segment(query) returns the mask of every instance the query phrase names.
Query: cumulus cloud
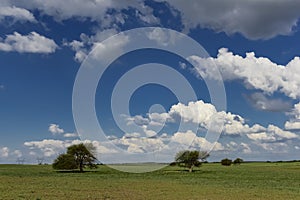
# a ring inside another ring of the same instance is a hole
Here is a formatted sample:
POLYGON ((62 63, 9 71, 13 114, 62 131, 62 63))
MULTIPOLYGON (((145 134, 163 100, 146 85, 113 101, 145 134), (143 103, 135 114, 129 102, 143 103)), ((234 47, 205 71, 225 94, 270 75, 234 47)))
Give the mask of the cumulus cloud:
POLYGON ((7 35, 5 39, 0 38, 0 51, 5 51, 9 52, 14 51, 21 53, 46 53, 46 54, 55 52, 55 51, 58 47, 56 43, 51 39, 45 37, 35 32, 32 32, 27 35, 22 35, 17 32, 15 32, 11 35, 7 35))
POLYGON ((285 124, 285 129, 290 130, 300 130, 300 103, 298 103, 294 105, 294 107, 291 112, 288 113, 291 117, 290 121, 287 121, 285 124))
POLYGON ((299 136, 296 134, 292 132, 280 129, 280 128, 271 124, 267 127, 266 132, 252 133, 247 134, 247 137, 252 140, 266 143, 270 143, 283 141, 291 139, 299 139, 299 136))
POLYGON ((188 60, 196 67, 195 73, 198 75, 212 79, 212 80, 216 78, 214 70, 217 68, 211 66, 217 66, 221 73, 224 80, 242 80, 245 86, 249 88, 258 89, 266 93, 271 94, 275 92, 280 92, 293 99, 300 97, 300 76, 300 68, 298 67, 300 63, 299 57, 296 57, 285 66, 279 65, 271 61, 265 57, 256 57, 254 52, 247 53, 245 57, 239 55, 235 55, 226 48, 221 48, 216 58, 211 57, 207 58, 202 58, 195 56, 188 57, 188 60), (258 72, 260 73, 253 73, 258 72))
POLYGON ((125 146, 126 151, 130 153, 144 153, 157 151, 164 147, 165 145, 161 139, 159 138, 150 138, 140 137, 136 138, 130 137, 132 138, 123 137, 117 140, 114 140, 114 144, 118 145, 122 145, 125 146))
MULTIPOLYGON (((299 12, 300 4, 297 0, 285 1, 276 1, 276 2, 267 0, 259 1, 240 1, 238 0, 222 1, 215 0, 211 1, 204 1, 192 0, 187 3, 187 2, 180 0, 167 0, 171 8, 179 11, 181 15, 183 24, 187 30, 199 27, 211 29, 217 32, 224 32, 229 35, 236 33, 239 33, 250 39, 268 39, 280 35, 288 35, 292 33, 294 28, 297 24, 298 19, 300 16, 299 12)), ((166 1, 164 0, 156 0, 159 1, 166 1)))
POLYGON ((32 0, 31 1, 21 2, 13 2, 17 5, 29 9, 38 9, 43 14, 51 16, 60 21, 72 18, 90 19, 93 21, 98 21, 107 26, 113 23, 118 23, 122 24, 126 20, 125 13, 121 13, 122 10, 135 9, 135 16, 142 21, 150 23, 157 22, 158 20, 153 14, 153 9, 147 5, 145 3, 143 0, 131 1, 105 0, 96 0, 98 1, 89 0, 84 2, 80 0, 68 0, 64 1, 54 0, 50 1, 32 0), (106 12, 110 9, 114 9, 115 13, 114 15, 106 12))
POLYGON ((13 6, 0 6, 0 21, 5 19, 6 17, 10 17, 14 19, 16 21, 23 21, 36 22, 36 20, 32 13, 26 9, 13 6))
POLYGON ((300 130, 300 122, 298 121, 287 121, 285 124, 285 129, 290 130, 300 130))
POLYGON ((8 147, 3 147, 1 148, 0 149, 0 156, 3 157, 8 157, 9 153, 9 151, 10 151, 8 147))
POLYGON ((234 114, 230 112, 220 111, 218 112, 213 104, 202 102, 204 101, 200 100, 195 102, 190 102, 186 105, 180 103, 173 105, 168 113, 169 116, 175 120, 178 115, 184 122, 188 122, 197 123, 203 128, 208 129, 211 123, 214 123, 222 126, 224 125, 223 129, 223 133, 227 135, 238 135, 245 134, 251 132, 258 132, 266 129, 258 124, 254 124, 251 128, 247 123, 246 125, 244 118, 238 115, 234 114))
MULTIPOLYGON (((295 0, 287 2, 275 3, 269 1, 253 2, 241 2, 237 0, 231 0, 230 2, 208 1, 201 1, 193 0, 188 3, 183 2, 179 0, 166 1, 156 0, 165 3, 172 13, 180 14, 184 26, 186 30, 192 29, 199 26, 204 28, 208 28, 218 32, 222 31, 228 34, 240 33, 246 37, 252 39, 267 39, 279 35, 286 35, 291 34, 294 26, 296 26, 299 16, 299 12, 300 4, 295 0)), ((160 24, 159 14, 154 14, 152 5, 143 0, 133 1, 104 0, 96 1, 81 1, 77 0, 73 1, 69 0, 63 2, 56 0, 48 2, 37 0, 32 0, 25 3, 21 1, 7 4, 4 8, 9 11, 3 13, 8 16, 14 9, 16 17, 24 16, 22 18, 30 20, 34 20, 34 16, 27 10, 39 10, 42 15, 48 15, 54 17, 57 21, 61 21, 72 18, 83 20, 86 19, 97 22, 97 29, 95 35, 85 37, 85 40, 75 40, 64 43, 75 51, 75 60, 82 62, 93 47, 107 37, 118 33, 130 17, 127 15, 133 15, 137 20, 145 24, 156 25, 160 24), (129 13, 123 11, 130 10, 136 11, 129 13), (114 14, 109 13, 112 9, 114 14), (72 7, 68 6, 72 3, 72 7)), ((148 36, 158 41, 163 45, 167 39, 171 39, 157 30, 148 36)), ((11 48, 3 47, 6 50, 11 48)))
POLYGON ((171 142, 175 142, 181 145, 183 145, 187 148, 194 148, 198 149, 200 148, 206 150, 206 149, 210 149, 210 147, 214 146, 214 151, 219 151, 224 150, 224 148, 222 144, 217 142, 214 144, 211 143, 204 138, 202 137, 197 136, 193 131, 189 130, 185 132, 176 132, 171 138, 171 142))
MULTIPOLYGON (((300 3, 296 0, 284 2, 275 2, 267 0, 259 1, 252 1, 242 2, 238 0, 222 1, 212 0, 214 1, 206 1, 190 0, 189 3, 179 0, 155 0, 159 2, 164 2, 172 13, 180 14, 182 20, 181 22, 184 26, 186 31, 198 27, 207 28, 219 32, 224 32, 229 35, 239 33, 250 39, 268 39, 280 35, 288 35, 292 33, 300 15, 298 11, 300 7, 300 3)), ((25 9, 33 10, 38 9, 42 14, 52 16, 57 20, 60 21, 72 18, 89 19, 96 21, 104 28, 110 28, 116 25, 121 25, 127 22, 128 14, 122 11, 131 9, 135 18, 146 24, 157 24, 161 22, 158 15, 153 13, 153 9, 145 0, 131 1, 105 0, 90 1, 68 0, 62 2, 58 0, 48 1, 35 0, 25 1, 16 1, 7 5, 11 8, 18 6, 22 10, 18 11, 19 15, 32 20, 32 16, 25 9), (114 14, 108 13, 107 10, 115 10, 114 14)))
POLYGON ((50 132, 55 135, 56 134, 60 134, 64 133, 64 130, 59 127, 59 125, 55 124, 50 124, 48 130, 50 132))
POLYGON ((286 143, 282 142, 278 142, 276 143, 256 143, 256 145, 262 148, 267 151, 270 151, 275 154, 278 153, 286 153, 288 152, 287 148, 288 150, 288 145, 286 143))
POLYGON ((43 139, 45 140, 37 141, 29 141, 24 143, 24 145, 30 149, 32 153, 30 153, 36 155, 40 153, 35 151, 39 151, 46 157, 53 157, 65 152, 67 147, 68 147, 75 144, 84 143, 92 143, 93 145, 96 149, 96 154, 109 153, 116 153, 98 141, 93 141, 87 140, 81 141, 83 140, 61 140, 47 139, 43 139))
POLYGON ((252 93, 254 94, 246 95, 245 94, 246 99, 250 102, 253 107, 259 110, 274 112, 286 112, 290 110, 291 110, 292 106, 291 102, 284 101, 281 99, 275 99, 267 98, 264 94, 260 93, 252 93))
POLYGON ((218 131, 218 129, 223 127, 223 134, 228 135, 236 136, 245 134, 250 133, 254 133, 261 132, 266 130, 266 128, 258 124, 251 126, 246 123, 244 118, 238 115, 234 114, 230 112, 221 111, 217 111, 214 105, 198 100, 200 101, 190 102, 186 105, 182 103, 179 103, 172 106, 168 112, 164 113, 153 113, 147 114, 147 118, 139 116, 129 117, 125 118, 127 121, 127 125, 129 126, 134 123, 136 125, 140 125, 141 131, 147 135, 150 133, 152 133, 154 137, 156 132, 150 130, 156 129, 154 125, 164 125, 164 123, 173 123, 180 122, 177 120, 181 119, 181 123, 186 124, 190 123, 199 124, 200 127, 206 130, 210 129, 212 131, 218 131), (215 127, 210 125, 214 124, 215 127))

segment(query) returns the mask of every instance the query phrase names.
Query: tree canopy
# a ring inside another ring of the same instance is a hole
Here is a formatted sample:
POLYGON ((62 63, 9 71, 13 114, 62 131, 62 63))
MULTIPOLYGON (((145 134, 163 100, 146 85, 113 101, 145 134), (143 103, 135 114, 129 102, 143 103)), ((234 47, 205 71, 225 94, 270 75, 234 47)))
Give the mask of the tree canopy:
POLYGON ((87 166, 91 168, 96 167, 95 163, 97 159, 96 158, 93 154, 95 150, 95 147, 91 144, 85 144, 81 143, 81 144, 72 145, 67 148, 67 153, 59 155, 55 160, 52 166, 53 166, 54 169, 70 169, 68 170, 75 169, 79 169, 81 173, 82 172, 83 172, 84 167, 87 166))
POLYGON ((203 161, 210 155, 206 152, 198 151, 193 151, 185 150, 177 153, 175 157, 175 161, 179 166, 183 166, 189 168, 189 172, 192 172, 194 167, 198 167, 202 164, 201 163, 199 160, 203 161))

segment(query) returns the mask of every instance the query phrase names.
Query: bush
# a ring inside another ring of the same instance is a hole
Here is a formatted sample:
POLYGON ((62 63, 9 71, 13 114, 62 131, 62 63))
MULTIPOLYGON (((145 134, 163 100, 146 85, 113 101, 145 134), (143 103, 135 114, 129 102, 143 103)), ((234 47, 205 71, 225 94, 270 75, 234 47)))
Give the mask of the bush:
POLYGON ((227 158, 226 158, 222 160, 221 159, 221 164, 225 166, 230 166, 232 164, 232 160, 231 160, 227 158))

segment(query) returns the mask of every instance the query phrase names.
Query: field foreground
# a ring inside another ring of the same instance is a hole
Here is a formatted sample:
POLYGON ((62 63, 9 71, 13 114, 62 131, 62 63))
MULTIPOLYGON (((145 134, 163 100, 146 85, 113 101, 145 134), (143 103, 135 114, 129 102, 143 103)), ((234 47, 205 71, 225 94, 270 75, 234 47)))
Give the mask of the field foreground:
POLYGON ((0 165, 0 199, 105 199, 141 199, 145 200, 150 199, 206 199, 204 200, 214 199, 300 199, 300 162, 293 163, 247 163, 237 166, 224 167, 219 164, 205 164, 192 173, 188 173, 183 169, 176 167, 167 167, 161 170, 154 172, 137 174, 125 173, 114 170, 104 166, 100 166, 97 170, 84 173, 69 173, 55 172, 50 166, 44 165, 0 165))

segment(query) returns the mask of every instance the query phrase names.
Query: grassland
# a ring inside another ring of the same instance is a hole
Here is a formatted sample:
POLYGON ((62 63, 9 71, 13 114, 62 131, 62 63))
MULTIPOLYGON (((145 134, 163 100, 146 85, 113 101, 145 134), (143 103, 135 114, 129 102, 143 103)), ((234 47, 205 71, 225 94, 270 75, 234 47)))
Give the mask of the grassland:
POLYGON ((226 167, 219 164, 205 164, 193 173, 189 173, 180 168, 174 167, 167 167, 161 170, 155 172, 138 174, 126 173, 117 171, 101 165, 97 170, 84 173, 66 173, 56 172, 52 170, 51 166, 43 165, 0 165, 0 199, 105 199, 172 199, 237 199, 300 199, 300 162, 295 163, 245 163, 239 166, 234 166, 226 167))

